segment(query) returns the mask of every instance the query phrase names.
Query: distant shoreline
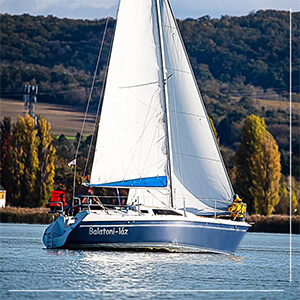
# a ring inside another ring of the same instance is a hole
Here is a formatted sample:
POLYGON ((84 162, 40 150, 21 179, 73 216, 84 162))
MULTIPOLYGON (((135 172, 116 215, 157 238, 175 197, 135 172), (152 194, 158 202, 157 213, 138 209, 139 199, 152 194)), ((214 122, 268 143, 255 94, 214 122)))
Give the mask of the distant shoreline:
MULTIPOLYGON (((25 208, 8 207, 4 208, 0 208, 0 223, 16 223, 39 224, 50 224, 52 221, 52 215, 48 213, 49 208, 25 208)), ((290 233, 290 219, 288 215, 273 215, 269 216, 253 215, 246 217, 246 221, 250 223, 252 226, 249 230, 249 232, 258 232, 281 233, 290 233)), ((300 234, 300 216, 292 216, 292 234, 300 234)))
POLYGON ((3 208, 0 208, 0 223, 17 223, 38 224, 50 224, 52 221, 52 215, 48 213, 49 209, 41 207, 42 208, 31 208, 11 207, 7 207, 3 208))
MULTIPOLYGON (((246 221, 250 223, 253 227, 249 228, 248 232, 256 232, 279 233, 290 233, 290 217, 287 215, 276 215, 266 216, 256 215, 253 215, 246 217, 246 221)), ((300 234, 300 215, 294 216, 296 215, 292 216, 292 233, 295 234, 300 234)))

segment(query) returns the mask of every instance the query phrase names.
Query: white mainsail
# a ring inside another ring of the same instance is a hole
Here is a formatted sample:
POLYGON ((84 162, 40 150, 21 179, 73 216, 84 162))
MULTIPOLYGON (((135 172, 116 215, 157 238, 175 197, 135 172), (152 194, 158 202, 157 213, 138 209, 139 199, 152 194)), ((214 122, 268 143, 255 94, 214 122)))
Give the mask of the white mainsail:
POLYGON ((169 205, 169 183, 166 179, 170 170, 168 166, 166 118, 168 112, 171 156, 171 174, 174 206, 180 208, 184 206, 198 210, 202 210, 208 207, 224 208, 232 201, 233 191, 207 116, 177 25, 168 0, 121 0, 119 10, 117 25, 111 57, 94 161, 91 176, 91 184, 103 186, 124 186, 131 187, 129 197, 130 201, 139 196, 141 203, 152 205, 169 205), (165 89, 163 85, 163 73, 167 79, 165 89), (136 190, 142 186, 146 190, 136 190), (168 106, 169 111, 165 111, 168 106))
POLYGON ((166 186, 167 170, 167 163, 164 102, 162 91, 162 84, 158 35, 156 14, 153 10, 155 9, 151 0, 128 0, 120 2, 117 24, 110 62, 98 136, 91 177, 91 184, 111 186, 166 186))

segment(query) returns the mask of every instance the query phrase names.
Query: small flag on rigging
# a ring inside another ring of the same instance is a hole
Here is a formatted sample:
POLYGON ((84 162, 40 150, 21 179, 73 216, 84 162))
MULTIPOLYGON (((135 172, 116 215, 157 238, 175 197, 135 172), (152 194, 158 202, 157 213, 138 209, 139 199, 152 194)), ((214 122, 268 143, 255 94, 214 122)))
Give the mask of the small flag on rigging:
POLYGON ((68 163, 68 166, 71 167, 72 165, 76 165, 76 159, 74 159, 68 163))

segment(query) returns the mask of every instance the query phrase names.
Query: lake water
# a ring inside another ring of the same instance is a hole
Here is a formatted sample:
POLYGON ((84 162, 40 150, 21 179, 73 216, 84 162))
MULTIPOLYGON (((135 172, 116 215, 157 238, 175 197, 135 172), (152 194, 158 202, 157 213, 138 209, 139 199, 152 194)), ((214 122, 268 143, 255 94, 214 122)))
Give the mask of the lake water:
POLYGON ((0 224, 0 256, 0 285, 1 289, 0 294, 1 299, 142 299, 300 299, 300 235, 292 235, 293 246, 292 253, 292 283, 288 282, 290 278, 289 257, 289 234, 279 234, 247 233, 235 255, 226 255, 174 253, 133 252, 54 250, 46 250, 41 240, 45 225, 10 224, 0 224))

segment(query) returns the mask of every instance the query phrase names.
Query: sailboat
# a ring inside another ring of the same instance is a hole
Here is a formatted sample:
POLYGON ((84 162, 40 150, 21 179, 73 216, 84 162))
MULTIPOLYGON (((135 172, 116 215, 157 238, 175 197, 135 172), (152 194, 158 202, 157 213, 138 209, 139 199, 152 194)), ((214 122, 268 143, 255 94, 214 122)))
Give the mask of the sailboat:
POLYGON ((244 221, 239 221, 228 218, 228 207, 234 199, 234 192, 225 167, 181 36, 169 0, 120 0, 117 21, 107 78, 90 181, 86 186, 95 190, 94 194, 85 196, 88 200, 84 207, 80 197, 76 197, 78 213, 70 215, 62 214, 44 231, 43 240, 46 248, 73 248, 152 249, 174 251, 199 251, 223 253, 234 253, 250 225, 244 221), (97 190, 115 191, 108 195, 97 195, 97 190))

